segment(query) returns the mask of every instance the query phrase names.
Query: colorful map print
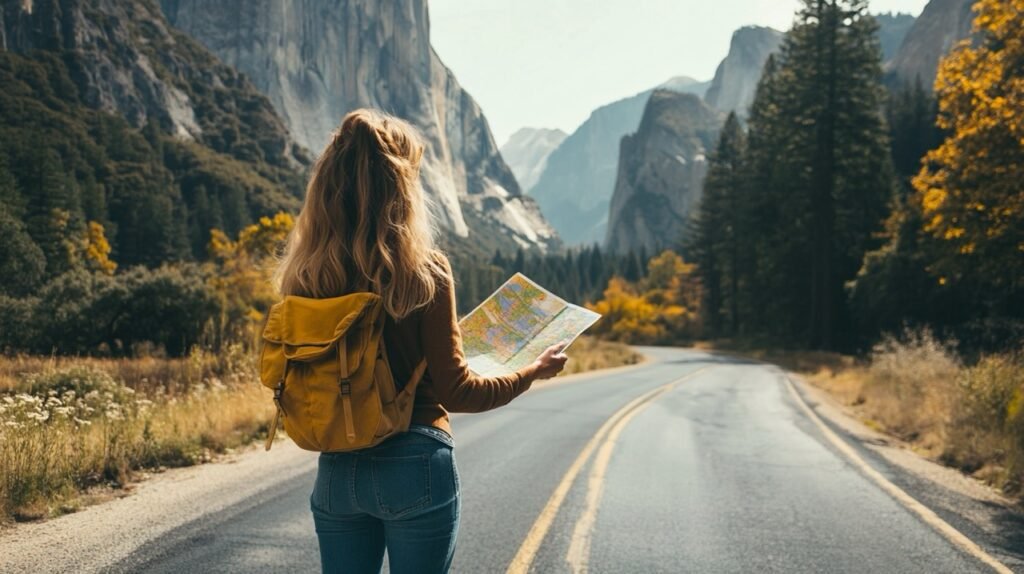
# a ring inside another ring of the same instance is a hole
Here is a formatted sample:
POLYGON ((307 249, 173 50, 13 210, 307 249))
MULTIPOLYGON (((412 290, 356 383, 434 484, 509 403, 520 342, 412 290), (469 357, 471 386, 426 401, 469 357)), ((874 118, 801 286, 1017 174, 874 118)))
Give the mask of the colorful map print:
POLYGON ((487 376, 508 374, 532 362, 549 346, 561 341, 569 344, 601 316, 597 313, 567 302, 544 289, 520 273, 516 273, 494 293, 460 321, 464 349, 470 368, 479 375, 487 376))

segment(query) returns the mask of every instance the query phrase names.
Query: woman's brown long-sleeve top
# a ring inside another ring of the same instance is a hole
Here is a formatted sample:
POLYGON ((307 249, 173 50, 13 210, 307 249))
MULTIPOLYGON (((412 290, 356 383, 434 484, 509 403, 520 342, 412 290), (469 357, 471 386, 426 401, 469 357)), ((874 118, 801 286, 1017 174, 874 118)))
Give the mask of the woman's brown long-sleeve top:
POLYGON ((510 375, 497 377, 480 377, 470 371, 462 347, 462 340, 457 316, 453 274, 447 258, 441 257, 448 281, 439 282, 437 293, 432 303, 397 322, 391 316, 387 316, 383 335, 389 361, 396 381, 407 381, 415 366, 425 357, 427 362, 427 370, 416 392, 412 423, 429 425, 451 433, 448 412, 480 412, 496 408, 506 404, 529 388, 538 375, 533 365, 524 367, 510 375))

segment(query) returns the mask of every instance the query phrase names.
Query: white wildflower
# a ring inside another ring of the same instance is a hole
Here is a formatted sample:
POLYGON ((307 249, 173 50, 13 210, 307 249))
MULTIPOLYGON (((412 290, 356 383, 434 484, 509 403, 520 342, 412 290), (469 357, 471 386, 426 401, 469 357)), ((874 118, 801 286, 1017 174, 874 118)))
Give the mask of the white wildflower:
POLYGON ((47 421, 49 418, 49 412, 41 412, 35 411, 37 412, 32 412, 26 413, 26 417, 34 420, 41 423, 47 421))

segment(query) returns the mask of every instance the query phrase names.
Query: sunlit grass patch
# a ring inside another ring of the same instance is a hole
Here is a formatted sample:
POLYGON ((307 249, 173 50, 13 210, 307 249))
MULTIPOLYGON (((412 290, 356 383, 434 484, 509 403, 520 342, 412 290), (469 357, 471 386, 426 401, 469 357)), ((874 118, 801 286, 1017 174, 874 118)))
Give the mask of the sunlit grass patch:
POLYGON ((605 368, 635 364, 643 358, 640 354, 626 344, 602 340, 589 336, 580 336, 570 347, 566 352, 569 357, 562 374, 571 374, 605 368))
POLYGON ((8 380, 5 393, 0 393, 0 521, 40 518, 75 509, 81 502, 79 494, 95 487, 122 487, 141 469, 189 465, 209 460, 214 455, 244 444, 265 433, 272 413, 271 401, 256 379, 252 367, 235 366, 224 378, 211 374, 224 368, 230 352, 215 359, 198 354, 184 360, 166 361, 155 359, 93 360, 10 359, 2 368, 6 372, 19 371, 15 379, 8 380), (131 380, 116 378, 111 372, 136 374, 139 378, 131 380))

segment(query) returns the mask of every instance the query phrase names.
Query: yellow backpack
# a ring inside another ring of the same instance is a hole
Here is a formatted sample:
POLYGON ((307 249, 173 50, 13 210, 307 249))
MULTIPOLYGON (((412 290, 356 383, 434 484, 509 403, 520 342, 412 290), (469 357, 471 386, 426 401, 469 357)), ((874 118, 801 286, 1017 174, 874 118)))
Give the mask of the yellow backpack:
POLYGON ((263 333, 260 359, 261 383, 273 390, 277 411, 271 423, 265 448, 270 450, 279 422, 283 421, 285 430, 295 443, 303 449, 322 452, 354 450, 376 445, 388 437, 408 430, 416 388, 426 368, 425 359, 416 367, 408 383, 400 389, 393 378, 382 338, 385 314, 380 296, 367 292, 359 292, 333 298, 317 299, 289 295, 272 307, 263 333))

